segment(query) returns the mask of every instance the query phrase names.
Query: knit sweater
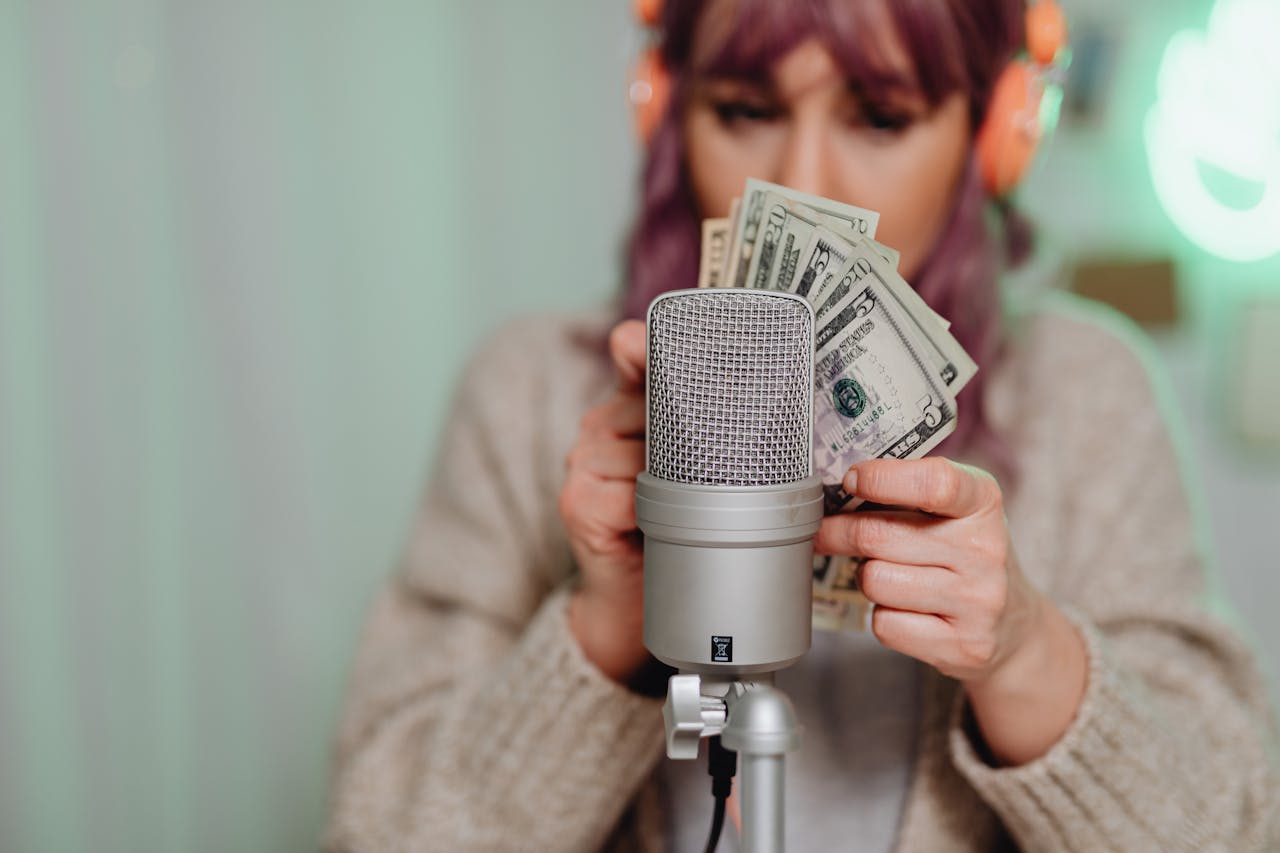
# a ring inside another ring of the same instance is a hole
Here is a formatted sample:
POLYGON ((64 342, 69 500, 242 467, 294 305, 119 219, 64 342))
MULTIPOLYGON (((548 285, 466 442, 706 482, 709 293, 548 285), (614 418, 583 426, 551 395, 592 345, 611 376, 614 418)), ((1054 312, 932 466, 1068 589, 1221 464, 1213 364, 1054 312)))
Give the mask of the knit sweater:
MULTIPOLYGON (((1010 345, 999 364, 984 367, 989 418, 1017 461, 1017 480, 1003 483, 1009 531, 1024 574, 1068 615, 1084 637, 1089 663, 1087 688, 1075 719, 1046 754, 1022 766, 998 767, 987 762, 960 684, 927 667, 921 690, 917 754, 895 845, 897 851, 1239 851, 1280 849, 1280 794, 1275 723, 1256 663, 1212 596, 1178 459, 1147 358, 1133 329, 1102 310, 1059 296, 1010 320, 1010 345)), ((404 560, 373 605, 352 672, 338 744, 327 847, 344 851, 661 851, 668 827, 656 770, 664 755, 660 702, 608 679, 584 657, 567 624, 567 602, 577 576, 556 504, 581 414, 608 395, 614 381, 602 346, 610 321, 601 315, 528 319, 505 327, 480 348, 464 375, 404 560)))

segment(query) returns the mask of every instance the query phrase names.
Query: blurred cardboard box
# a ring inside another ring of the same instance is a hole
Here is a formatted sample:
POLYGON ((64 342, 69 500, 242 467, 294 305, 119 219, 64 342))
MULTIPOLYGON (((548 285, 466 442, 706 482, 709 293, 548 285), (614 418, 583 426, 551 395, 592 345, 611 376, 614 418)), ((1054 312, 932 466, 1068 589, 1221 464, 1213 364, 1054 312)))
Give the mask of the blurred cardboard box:
POLYGON ((1179 304, 1175 266, 1170 258, 1142 260, 1087 260, 1078 264, 1073 273, 1071 285, 1074 292, 1111 306, 1148 328, 1165 328, 1177 325, 1180 320, 1179 304))

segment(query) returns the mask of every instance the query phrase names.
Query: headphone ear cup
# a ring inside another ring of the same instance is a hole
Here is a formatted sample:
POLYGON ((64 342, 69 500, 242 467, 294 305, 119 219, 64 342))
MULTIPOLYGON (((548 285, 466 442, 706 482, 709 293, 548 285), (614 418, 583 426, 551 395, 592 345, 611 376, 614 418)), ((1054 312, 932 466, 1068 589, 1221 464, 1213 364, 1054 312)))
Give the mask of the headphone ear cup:
POLYGON ((1036 69, 1025 61, 1015 61, 1005 68, 995 86, 984 122, 977 136, 975 144, 979 168, 987 193, 994 197, 1003 196, 1013 189, 1027 173, 1042 135, 1039 114, 1045 87, 1036 69))
POLYGON ((633 105, 633 116, 635 129, 642 142, 648 144, 666 112, 671 92, 671 79, 657 48, 649 48, 638 60, 630 89, 630 99, 633 105))
POLYGON ((1026 38, 1028 54, 1032 60, 1042 66, 1048 66, 1054 63, 1063 49, 1068 46, 1068 25, 1065 15, 1054 0, 1038 0, 1028 8, 1026 16, 1026 38))
POLYGON ((663 0, 633 0, 633 13, 640 23, 647 27, 655 27, 659 26, 664 5, 663 0))

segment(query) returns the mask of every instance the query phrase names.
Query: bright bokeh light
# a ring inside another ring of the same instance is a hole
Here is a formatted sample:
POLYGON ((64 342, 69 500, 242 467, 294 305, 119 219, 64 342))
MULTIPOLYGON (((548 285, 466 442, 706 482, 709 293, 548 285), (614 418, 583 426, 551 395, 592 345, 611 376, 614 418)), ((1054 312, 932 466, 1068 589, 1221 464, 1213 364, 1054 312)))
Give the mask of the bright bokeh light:
POLYGON ((1280 3, 1275 0, 1220 0, 1212 10, 1206 31, 1190 29, 1176 33, 1166 48, 1157 78, 1157 99, 1146 117, 1145 134, 1151 173, 1158 198, 1177 227, 1198 246, 1225 259, 1242 262, 1259 261, 1280 253, 1280 44, 1280 3))

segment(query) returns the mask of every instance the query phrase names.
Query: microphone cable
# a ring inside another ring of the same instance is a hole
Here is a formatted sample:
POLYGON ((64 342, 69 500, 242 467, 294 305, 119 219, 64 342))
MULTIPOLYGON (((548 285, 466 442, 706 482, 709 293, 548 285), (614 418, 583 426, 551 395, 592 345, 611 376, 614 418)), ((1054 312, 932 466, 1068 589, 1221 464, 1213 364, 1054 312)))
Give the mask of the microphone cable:
POLYGON ((732 788, 732 781, 736 772, 737 760, 737 753, 722 746, 720 735, 709 738, 708 763, 708 773, 712 779, 712 793, 715 800, 712 825, 706 848, 704 853, 715 853, 723 826, 727 804, 732 788))

